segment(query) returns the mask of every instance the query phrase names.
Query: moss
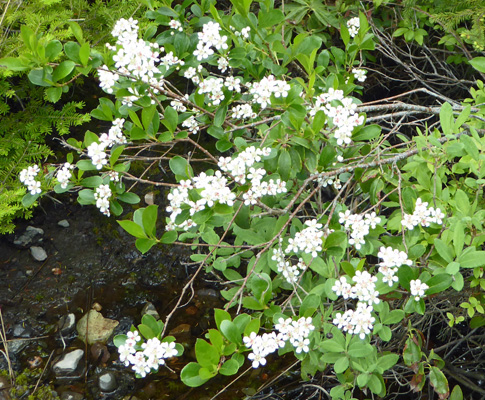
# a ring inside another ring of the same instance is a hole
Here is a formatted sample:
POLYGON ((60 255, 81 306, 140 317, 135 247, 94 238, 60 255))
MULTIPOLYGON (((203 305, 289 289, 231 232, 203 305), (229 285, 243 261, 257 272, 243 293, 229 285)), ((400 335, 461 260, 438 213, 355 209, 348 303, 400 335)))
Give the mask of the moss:
MULTIPOLYGON (((30 370, 26 368, 23 372, 16 376, 14 384, 9 393, 12 400, 22 399, 35 400, 60 400, 51 384, 39 384, 34 394, 32 394, 36 386, 39 379, 42 375, 42 368, 30 370)), ((0 370, 0 376, 8 377, 9 376, 8 372, 4 370, 0 370)))

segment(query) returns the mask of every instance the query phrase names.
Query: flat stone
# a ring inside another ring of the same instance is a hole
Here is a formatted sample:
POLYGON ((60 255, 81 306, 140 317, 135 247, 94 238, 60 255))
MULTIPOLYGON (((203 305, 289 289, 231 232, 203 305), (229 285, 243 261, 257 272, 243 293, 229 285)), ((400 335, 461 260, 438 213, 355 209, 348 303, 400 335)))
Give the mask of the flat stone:
POLYGON ((101 374, 98 379, 98 383, 99 387, 102 392, 111 392, 115 390, 117 386, 117 383, 115 375, 113 372, 106 372, 102 374, 101 374))
POLYGON ((77 329, 80 339, 91 345, 96 342, 101 342, 105 343, 110 337, 112 335, 113 331, 119 323, 118 321, 102 317, 102 314, 94 310, 91 310, 81 318, 77 324, 77 329))
POLYGON ((143 308, 141 312, 142 316, 146 314, 153 316, 156 320, 160 320, 160 316, 155 307, 151 302, 147 302, 143 308))
POLYGON ((80 349, 75 350, 70 352, 63 355, 53 366, 53 370, 56 375, 59 376, 71 374, 75 372, 79 365, 79 361, 81 360, 84 355, 84 351, 80 349))
POLYGON ((62 317, 61 317, 57 325, 58 325, 60 332, 65 335, 70 333, 74 330, 75 326, 75 314, 71 313, 62 317))
POLYGON ((22 323, 18 323, 13 326, 13 336, 16 337, 25 338, 29 338, 33 335, 33 331, 31 327, 30 326, 26 326, 22 323))
POLYGON ((58 225, 64 228, 68 228, 70 226, 69 222, 65 219, 60 221, 59 220, 58 225))
POLYGON ((47 254, 43 248, 36 246, 32 246, 30 249, 32 257, 37 261, 43 261, 47 259, 47 254))
POLYGON ((28 340, 18 339, 13 339, 8 341, 8 350, 10 354, 16 355, 22 352, 27 346, 29 342, 28 340))
POLYGON ((33 226, 28 226, 23 234, 14 240, 14 244, 21 247, 28 247, 35 242, 43 240, 42 239, 43 234, 44 236, 44 232, 41 228, 31 227, 33 226))

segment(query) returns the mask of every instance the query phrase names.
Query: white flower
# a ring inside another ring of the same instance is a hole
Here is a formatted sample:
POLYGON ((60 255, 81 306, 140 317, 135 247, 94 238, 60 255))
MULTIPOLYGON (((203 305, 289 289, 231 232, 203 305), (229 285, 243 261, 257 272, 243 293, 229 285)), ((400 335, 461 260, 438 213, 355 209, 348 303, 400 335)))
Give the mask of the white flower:
POLYGON ((360 82, 364 82, 366 79, 366 75, 367 71, 363 69, 352 68, 352 72, 356 80, 360 82))
POLYGON ((416 280, 411 280, 410 283, 410 291, 412 296, 414 296, 416 301, 419 301, 425 294, 425 290, 429 289, 429 287, 427 284, 423 283, 418 279, 416 280))

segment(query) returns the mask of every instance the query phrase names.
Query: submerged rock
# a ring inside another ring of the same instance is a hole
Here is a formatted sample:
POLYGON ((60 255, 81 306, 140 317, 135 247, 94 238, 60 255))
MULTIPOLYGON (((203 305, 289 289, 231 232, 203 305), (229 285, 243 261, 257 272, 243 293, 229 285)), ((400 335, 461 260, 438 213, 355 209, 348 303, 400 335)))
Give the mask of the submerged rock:
POLYGON ((160 320, 160 316, 152 302, 147 302, 143 308, 141 313, 142 315, 142 316, 146 314, 153 316, 156 320, 160 320))
POLYGON ((67 392, 62 393, 60 397, 61 400, 83 400, 84 398, 84 396, 82 394, 74 392, 69 391, 65 391, 67 392))
POLYGON ((111 392, 115 390, 117 386, 117 381, 114 373, 109 371, 101 374, 98 379, 98 383, 99 389, 103 392, 111 392))
POLYGON ((91 345, 96 342, 105 342, 109 339, 119 322, 115 320, 104 318, 101 313, 94 310, 91 310, 81 318, 77 324, 77 329, 80 339, 91 345))
POLYGON ((80 361, 84 355, 84 351, 80 349, 75 350, 70 352, 63 355, 53 366, 53 371, 57 376, 61 376, 73 374, 77 370, 80 361))
POLYGON ((14 244, 20 247, 26 248, 35 243, 42 241, 42 236, 44 235, 44 231, 40 228, 32 227, 33 226, 28 226, 23 234, 14 240, 14 244))
POLYGON ((58 225, 62 227, 67 228, 70 226, 69 222, 65 219, 60 221, 59 220, 58 225))
POLYGON ((43 261, 47 259, 47 254, 45 250, 41 247, 36 246, 32 246, 31 248, 30 246, 30 251, 33 258, 37 261, 43 261))

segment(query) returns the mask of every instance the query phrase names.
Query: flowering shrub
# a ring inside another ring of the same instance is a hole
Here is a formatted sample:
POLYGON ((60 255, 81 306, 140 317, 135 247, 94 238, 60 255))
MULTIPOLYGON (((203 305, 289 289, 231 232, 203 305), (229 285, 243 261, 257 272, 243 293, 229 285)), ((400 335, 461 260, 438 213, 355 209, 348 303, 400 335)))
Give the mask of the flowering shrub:
MULTIPOLYGON (((285 13, 260 1, 258 14, 249 11, 251 2, 234 1, 235 8, 227 15, 206 4, 164 6, 145 15, 153 22, 141 33, 136 20, 119 20, 113 29, 114 45, 108 44, 106 54, 75 55, 81 63, 76 68, 97 68, 100 86, 111 97, 101 98, 93 117, 114 123, 107 134, 86 133, 83 143, 72 139, 66 143, 78 153, 77 174, 68 163, 57 172, 56 193, 78 188, 80 204, 95 204, 105 216, 122 214, 120 202, 137 204, 140 198, 124 188, 127 179, 170 187, 166 210, 159 212, 157 204, 135 210, 132 219, 118 221, 136 240, 136 246, 143 254, 156 245, 184 242, 193 244, 192 261, 199 264, 196 274, 211 270, 231 284, 220 294, 228 301, 224 310, 215 310, 215 326, 194 344, 196 360, 183 367, 180 378, 187 386, 198 387, 218 374, 235 375, 245 363, 245 352, 253 368, 264 367, 271 353, 292 353, 300 360, 303 378, 333 369, 337 382, 329 392, 333 399, 348 399, 356 386, 382 397, 387 391, 384 374, 403 358, 404 365, 415 371, 421 390, 427 378, 441 399, 449 396, 448 380, 440 368, 445 363, 437 354, 421 351, 422 340, 413 326, 415 313, 424 315, 433 298, 447 291, 462 291, 472 269, 479 276, 485 263, 481 226, 483 200, 474 194, 482 191, 481 152, 484 140, 477 134, 484 118, 471 119, 471 106, 445 104, 439 109, 420 110, 439 115, 440 127, 417 133, 412 141, 395 132, 384 133, 365 113, 385 110, 387 105, 363 105, 358 98, 367 75, 364 64, 376 41, 363 12, 340 23, 341 47, 326 47, 321 36, 295 32, 285 25, 285 13), (147 169, 139 178, 130 172, 130 161, 143 159, 143 152, 181 143, 189 144, 195 153, 204 156, 203 172, 193 173, 191 155, 170 155, 168 163, 177 183, 149 181, 147 169), (218 156, 204 147, 207 137, 214 139, 218 156), (156 223, 161 214, 165 223, 156 223), (163 224, 164 234, 156 234, 163 224), (450 170, 444 167, 458 161, 450 170)), ((166 359, 181 354, 182 348, 163 336, 172 312, 163 324, 144 317, 141 326, 115 339, 122 361, 141 377, 163 365, 166 359)), ((20 177, 29 187, 28 199, 36 199, 41 189, 29 171, 20 177)), ((477 112, 483 112, 483 85, 472 101, 477 112)), ((482 316, 470 322, 476 327, 485 324, 482 316)), ((195 276, 183 289, 177 308, 195 276)))

